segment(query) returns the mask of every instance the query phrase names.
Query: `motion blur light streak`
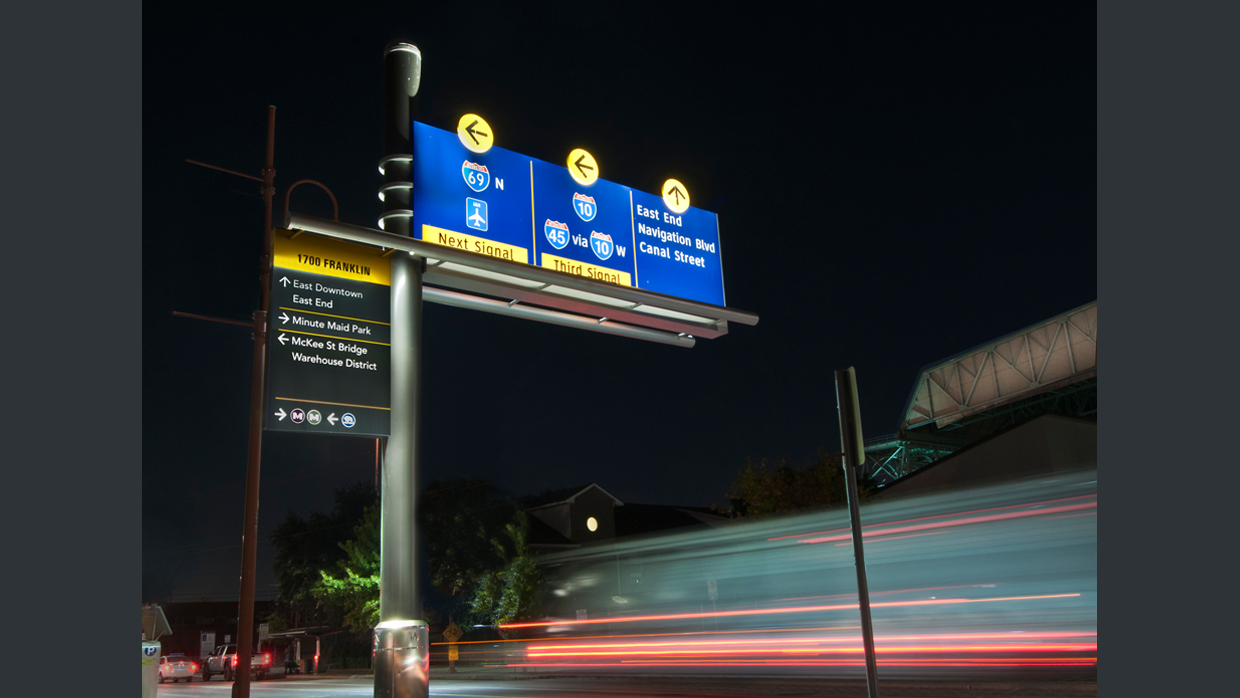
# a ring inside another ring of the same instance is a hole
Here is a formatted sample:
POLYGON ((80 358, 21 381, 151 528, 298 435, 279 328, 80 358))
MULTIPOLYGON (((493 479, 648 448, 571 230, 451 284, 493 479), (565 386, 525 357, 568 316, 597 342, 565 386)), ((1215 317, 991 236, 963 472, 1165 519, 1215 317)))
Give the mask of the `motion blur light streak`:
MULTIPOLYGON (((870 592, 871 597, 882 595, 904 594, 931 591, 940 591, 948 589, 983 588, 995 588, 996 584, 970 584, 968 585, 957 585, 951 586, 929 587, 911 589, 870 592)), ((837 598, 856 598, 856 593, 850 594, 840 594, 804 597, 779 599, 777 601, 783 602, 818 599, 837 598)))
MULTIPOLYGON (((895 536, 884 538, 880 538, 868 541, 870 543, 884 542, 886 541, 934 535, 940 535, 949 532, 945 531, 937 531, 933 532, 919 533, 900 536, 895 536)), ((851 545, 851 541, 836 543, 837 546, 851 545)), ((802 543, 807 541, 798 541, 802 543)))
MULTIPOLYGON (((476 648, 479 655, 504 666, 615 668, 674 673, 698 667, 709 671, 857 677, 865 662, 857 620, 855 565, 851 551, 840 545, 802 545, 802 541, 849 541, 848 511, 838 507, 799 515, 744 521, 712 529, 632 538, 543 555, 540 560, 555 597, 547 607, 548 617, 499 626, 519 643, 476 648)), ((865 540, 876 543, 866 556, 879 666, 902 676, 935 675, 959 670, 1065 672, 1073 676, 1097 675, 1097 470, 1086 469, 947 490, 883 494, 864 504, 865 540)))
MULTIPOLYGON (((1097 502, 1087 504, 1071 505, 1046 509, 998 514, 943 522, 939 522, 906 526, 878 531, 863 531, 863 537, 876 536, 935 528, 981 523, 1034 516, 1042 516, 1049 513, 1056 513, 1097 507, 1097 502)), ((846 534, 828 537, 798 540, 797 543, 818 543, 839 540, 851 540, 851 534, 846 534)))
MULTIPOLYGON (((755 644, 837 642, 856 642, 856 637, 810 637, 806 638, 774 639, 700 640, 635 643, 622 643, 553 645, 531 644, 528 648, 529 652, 557 649, 658 647, 701 645, 740 645, 751 646, 755 644)), ((885 641, 978 640, 1000 640, 1004 639, 1028 641, 1038 639, 1060 639, 1090 637, 1097 637, 1094 633, 1081 632, 1017 633, 1001 633, 950 634, 940 635, 912 635, 886 636, 875 639, 885 641)), ((606 636, 585 639, 607 640, 606 636)), ((719 633, 729 635, 735 633, 719 633)))
MULTIPOLYGON (((1040 507, 1050 504, 1083 499, 1096 498, 1097 495, 1082 495, 1078 496, 1025 504, 986 508, 954 513, 907 519, 880 524, 873 524, 869 526, 863 526, 863 537, 879 526, 907 524, 923 521, 959 516, 970 516, 983 513, 1029 507, 1040 507)), ((850 531, 850 528, 838 528, 831 530, 774 537, 766 539, 770 541, 774 541, 805 537, 832 534, 850 531)))
MULTIPOLYGON (((859 603, 815 606, 693 613, 626 617, 616 617, 582 620, 567 620, 539 622, 501 624, 497 627, 506 630, 524 628, 572 625, 623 623, 656 620, 675 620, 722 617, 744 616, 858 609, 859 603)), ((1079 593, 1005 597, 978 599, 934 599, 907 601, 871 603, 871 608, 888 607, 915 606, 1045 599, 1077 597, 1079 593)))

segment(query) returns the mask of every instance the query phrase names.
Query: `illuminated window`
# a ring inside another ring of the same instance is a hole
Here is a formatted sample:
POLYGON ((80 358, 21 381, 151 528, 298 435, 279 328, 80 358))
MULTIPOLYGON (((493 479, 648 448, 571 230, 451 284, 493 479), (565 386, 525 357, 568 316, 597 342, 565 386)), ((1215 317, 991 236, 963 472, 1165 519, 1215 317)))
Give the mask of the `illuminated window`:
POLYGON ((593 517, 589 517, 586 522, 586 525, 589 531, 593 532, 597 530, 598 526, 597 520, 593 517))

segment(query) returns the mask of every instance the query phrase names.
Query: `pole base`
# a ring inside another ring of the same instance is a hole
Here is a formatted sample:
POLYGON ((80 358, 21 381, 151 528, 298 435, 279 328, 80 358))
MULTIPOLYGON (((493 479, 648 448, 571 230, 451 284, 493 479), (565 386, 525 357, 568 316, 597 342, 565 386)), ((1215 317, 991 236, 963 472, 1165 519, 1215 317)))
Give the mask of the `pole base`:
POLYGON ((429 630, 425 621, 385 621, 374 630, 374 661, 375 673, 374 698, 429 698, 429 630))

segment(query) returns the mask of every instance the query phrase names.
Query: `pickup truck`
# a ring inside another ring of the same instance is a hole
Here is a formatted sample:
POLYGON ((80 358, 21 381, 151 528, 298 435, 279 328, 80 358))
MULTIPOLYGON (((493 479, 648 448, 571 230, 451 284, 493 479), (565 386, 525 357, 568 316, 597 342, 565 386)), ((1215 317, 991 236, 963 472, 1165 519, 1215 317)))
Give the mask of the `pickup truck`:
MULTIPOLYGON (((210 655, 202 659, 202 681, 209 681, 212 675, 219 673, 224 675, 226 681, 232 681, 236 673, 238 657, 236 644, 219 645, 210 655)), ((256 652, 252 654, 250 670, 251 677, 257 680, 263 680, 271 666, 271 657, 269 653, 264 654, 256 652)))

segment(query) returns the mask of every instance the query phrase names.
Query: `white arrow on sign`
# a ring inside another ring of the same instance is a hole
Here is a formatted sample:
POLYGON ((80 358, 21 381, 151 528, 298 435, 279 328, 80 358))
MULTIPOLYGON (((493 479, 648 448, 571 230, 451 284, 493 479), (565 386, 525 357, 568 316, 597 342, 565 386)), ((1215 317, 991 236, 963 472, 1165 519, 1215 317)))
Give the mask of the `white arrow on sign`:
POLYGON ((282 315, 278 317, 282 320, 282 324, 286 324, 288 322, 289 318, 286 313, 282 313, 282 315))
POLYGON ((282 408, 273 413, 278 417, 278 421, 282 421, 287 415, 282 408))
POLYGON ((281 333, 278 337, 278 342, 279 340, 282 345, 285 345, 288 340, 288 339, 284 333, 281 333))
POLYGON ((339 418, 335 417, 334 412, 328 415, 327 419, 330 424, 334 426, 338 419, 339 418))
POLYGON ((287 286, 290 282, 287 277, 283 277, 279 280, 282 285, 282 286, 287 287, 287 286))

